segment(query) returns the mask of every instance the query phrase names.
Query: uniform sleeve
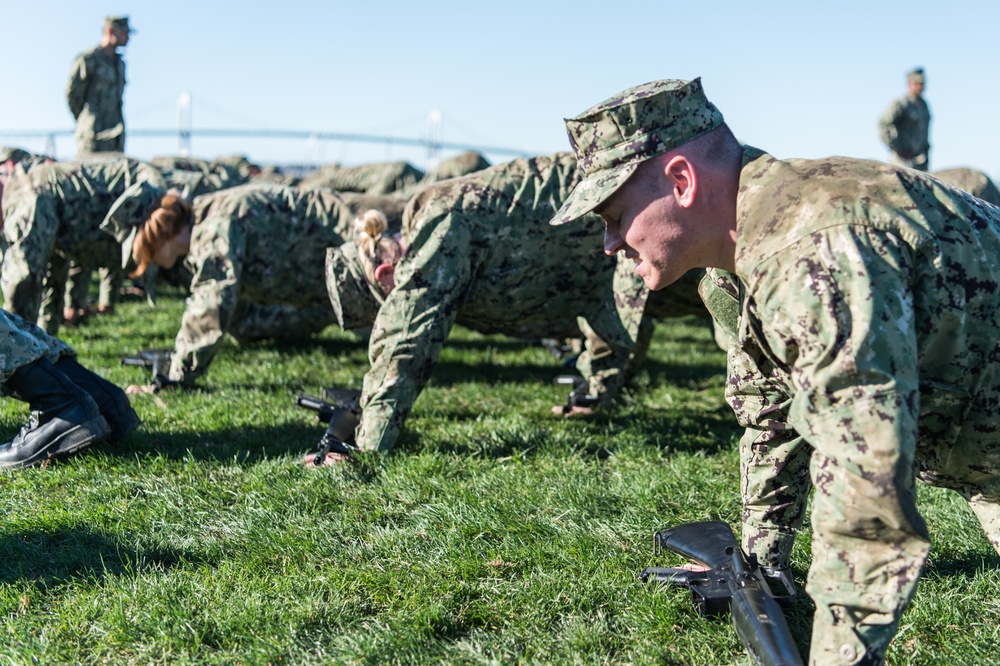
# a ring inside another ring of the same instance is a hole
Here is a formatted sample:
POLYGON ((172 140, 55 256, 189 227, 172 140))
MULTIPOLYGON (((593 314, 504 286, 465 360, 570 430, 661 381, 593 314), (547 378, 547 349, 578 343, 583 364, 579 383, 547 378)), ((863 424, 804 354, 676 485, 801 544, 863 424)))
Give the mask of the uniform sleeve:
POLYGON ((238 305, 240 281, 246 246, 245 226, 227 217, 216 221, 210 219, 193 226, 191 252, 187 262, 195 274, 191 283, 191 295, 182 318, 181 328, 176 337, 169 375, 169 380, 189 385, 207 370, 233 318, 234 312, 238 305))
POLYGON ((726 343, 727 365, 726 399, 744 430, 740 443, 742 514, 742 544, 745 552, 754 553, 763 565, 781 568, 788 567, 795 534, 801 525, 810 488, 809 469, 810 449, 787 421, 791 398, 786 379, 747 334, 740 335, 742 300, 738 277, 719 269, 709 269, 699 285, 699 292, 714 321, 717 341, 726 343))
POLYGON ((642 279, 635 272, 630 262, 618 261, 614 276, 612 293, 597 302, 585 318, 585 326, 580 326, 585 332, 589 328, 593 335, 587 335, 587 346, 578 359, 576 367, 588 381, 590 394, 598 397, 602 405, 607 405, 618 393, 630 374, 641 362, 648 347, 650 336, 643 336, 642 344, 636 345, 649 292, 642 279))
POLYGON ((82 54, 74 60, 71 70, 66 92, 68 106, 74 118, 78 118, 84 107, 88 86, 89 88, 88 71, 89 69, 87 60, 82 54))
POLYGON ((363 413, 357 439, 358 446, 364 450, 391 451, 413 404, 428 380, 455 319, 457 311, 471 283, 470 232, 467 226, 457 223, 449 211, 435 221, 428 221, 421 226, 397 270, 397 285, 383 303, 373 327, 369 345, 371 367, 364 380, 362 400, 363 413))
POLYGON ((895 152, 899 147, 898 139, 897 122, 901 113, 902 105, 898 99, 892 103, 883 114, 879 121, 879 130, 881 139, 886 146, 891 150, 895 152))
POLYGON ((907 534, 919 533, 923 527, 908 489, 912 484, 919 406, 919 392, 915 316, 908 276, 912 275, 913 251, 893 234, 868 228, 839 225, 799 241, 805 246, 784 251, 757 273, 768 275, 748 298, 746 324, 769 357, 788 370, 794 393, 788 409, 788 424, 816 449, 828 466, 828 474, 814 471, 816 495, 864 504, 866 516, 907 534))

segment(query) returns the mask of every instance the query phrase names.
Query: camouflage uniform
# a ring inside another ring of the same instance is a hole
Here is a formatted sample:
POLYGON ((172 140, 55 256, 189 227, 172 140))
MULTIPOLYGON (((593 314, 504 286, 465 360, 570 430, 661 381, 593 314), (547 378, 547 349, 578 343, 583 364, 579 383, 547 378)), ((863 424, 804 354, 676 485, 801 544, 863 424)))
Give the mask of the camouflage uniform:
POLYGON ((1000 206, 1000 191, 988 175, 981 171, 970 168, 954 168, 932 172, 932 175, 967 192, 992 204, 1000 206))
MULTIPOLYGON (((151 164, 160 170, 168 189, 178 192, 188 201, 200 195, 244 184, 250 177, 242 175, 236 167, 220 163, 212 163, 192 158, 154 158, 151 164)), ((75 309, 85 309, 91 281, 91 271, 75 262, 71 262, 66 280, 64 304, 75 309)), ((103 309, 114 305, 125 274, 117 267, 100 267, 99 272, 99 285, 98 306, 103 309)), ((147 285, 152 284, 159 272, 156 267, 151 267, 144 277, 147 285)), ((175 281, 180 280, 186 286, 191 277, 178 269, 174 274, 175 281)), ((47 289, 43 301, 43 311, 48 311, 47 303, 54 295, 47 289)))
POLYGON ((924 171, 928 171, 929 155, 929 129, 931 116, 926 101, 921 97, 906 95, 893 101, 880 119, 879 124, 880 136, 883 142, 890 150, 890 162, 896 164, 924 171))
POLYGON ((8 161, 13 161, 15 167, 20 166, 23 170, 28 171, 37 166, 54 161, 51 157, 41 154, 37 154, 14 147, 0 146, 0 165, 8 161))
POLYGON ((121 271, 121 246, 99 228, 114 201, 134 182, 148 182, 161 187, 165 184, 159 171, 147 164, 128 158, 96 157, 85 161, 46 164, 11 178, 4 194, 4 237, 9 246, 5 255, 1 281, 6 309, 31 321, 37 320, 50 333, 57 331, 61 317, 61 288, 66 282, 69 261, 74 260, 87 268, 108 267, 121 271), (56 295, 39 316, 43 292, 46 288, 56 295))
POLYGON ((406 162, 388 162, 346 167, 334 164, 321 167, 303 177, 299 184, 300 188, 326 188, 344 192, 357 192, 373 194, 388 194, 407 189, 418 183, 425 174, 406 162))
POLYGON ((488 160, 476 151, 466 151, 443 161, 430 171, 426 173, 419 183, 421 185, 436 183, 450 178, 459 177, 483 170, 491 166, 488 160))
POLYGON ((126 82, 124 60, 117 54, 109 55, 104 48, 97 46, 77 56, 73 63, 66 92, 68 106, 77 122, 75 133, 79 157, 92 152, 123 151, 125 143, 125 130, 122 106, 122 98, 126 82))
POLYGON ((6 396, 10 394, 6 386, 7 380, 20 368, 42 358, 54 364, 63 356, 75 356, 75 352, 65 343, 47 334, 39 328, 19 316, 0 310, 0 385, 0 395, 6 396))
MULTIPOLYGON (((337 261, 335 252, 328 257, 328 283, 342 326, 373 324, 369 349, 371 367, 364 380, 361 423, 356 440, 361 449, 390 452, 416 398, 427 381, 454 322, 484 333, 499 333, 522 338, 580 336, 580 316, 606 345, 602 351, 583 353, 577 367, 589 378, 591 392, 609 400, 621 385, 648 294, 632 270, 616 270, 616 259, 605 255, 600 246, 603 225, 594 215, 576 227, 553 228, 547 222, 578 180, 575 158, 567 154, 517 160, 468 176, 429 186, 409 201, 403 220, 405 255, 395 269, 396 288, 386 297, 366 284, 355 263, 337 261), (348 295, 352 284, 369 301, 351 307, 348 295)), ((340 251, 358 261, 351 244, 340 251)))
POLYGON ((967 499, 1000 553, 1000 440, 995 425, 1000 415, 1000 359, 996 342, 1000 319, 1000 210, 928 176, 875 163, 843 158, 780 161, 756 149, 746 148, 738 202, 737 279, 715 270, 713 286, 734 296, 728 324, 737 342, 730 350, 727 399, 747 430, 741 442, 744 513, 743 544, 766 563, 785 567, 812 486, 813 561, 807 589, 817 605, 812 648, 813 663, 879 663, 913 592, 929 549, 928 531, 916 507, 914 475, 929 484, 952 488, 967 499))
POLYGON ((250 181, 250 173, 240 169, 238 165, 217 161, 213 162, 187 157, 154 157, 150 163, 160 169, 169 187, 178 191, 189 200, 201 195, 244 184, 250 181))
MULTIPOLYGON (((243 340, 271 337, 304 337, 319 331, 335 321, 325 286, 323 268, 326 249, 352 239, 354 219, 365 210, 385 203, 385 198, 362 195, 341 195, 325 190, 305 191, 264 184, 250 184, 199 197, 193 204, 191 246, 184 265, 193 273, 190 296, 176 339, 168 379, 188 386, 207 370, 226 332, 231 330, 243 340)), ((398 221, 401 206, 386 213, 398 221)))
MULTIPOLYGON (((919 171, 848 158, 780 161, 754 148, 744 147, 739 165, 716 164, 723 187, 738 183, 733 220, 735 275, 712 269, 701 294, 730 344, 726 397, 746 431, 740 443, 744 547, 768 566, 785 566, 811 487, 813 541, 808 590, 816 604, 810 659, 811 664, 880 664, 904 609, 912 596, 929 548, 928 531, 916 507, 915 479, 956 490, 968 500, 995 548, 1000 552, 1000 352, 1000 209, 919 171)), ((575 219, 605 202, 644 161, 667 153, 723 125, 722 115, 705 97, 699 81, 666 80, 628 90, 565 122, 586 175, 556 216, 555 224, 575 219)), ((698 216, 653 212, 682 231, 727 252, 721 223, 705 238, 696 237, 698 216)), ((693 149, 698 159, 715 159, 697 151, 718 148, 723 158, 733 140, 724 132, 693 149)), ((635 191, 624 200, 629 211, 639 205, 635 191)), ((706 207, 713 215, 731 202, 706 207)), ((671 180, 656 181, 662 192, 671 180)))

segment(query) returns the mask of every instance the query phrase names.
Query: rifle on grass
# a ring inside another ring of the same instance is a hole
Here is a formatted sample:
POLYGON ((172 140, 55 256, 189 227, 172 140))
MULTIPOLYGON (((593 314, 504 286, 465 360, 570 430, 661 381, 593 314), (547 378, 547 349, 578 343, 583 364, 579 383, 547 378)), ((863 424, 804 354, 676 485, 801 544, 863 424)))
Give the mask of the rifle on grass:
POLYGON ((579 375, 561 375, 556 378, 556 383, 562 385, 571 385, 572 389, 562 410, 563 414, 569 414, 574 406, 587 407, 592 407, 599 402, 599 398, 589 394, 589 388, 587 380, 583 377, 579 375))
POLYGON ((135 366, 147 368, 151 369, 152 383, 156 384, 158 378, 166 378, 169 369, 172 350, 163 348, 155 348, 143 350, 134 355, 130 355, 121 357, 121 364, 129 366, 135 366))
POLYGON ((683 525, 657 532, 654 538, 654 553, 659 555, 665 548, 708 567, 709 571, 700 572, 679 568, 648 567, 640 573, 640 580, 688 588, 695 606, 702 616, 716 616, 730 612, 738 636, 750 655, 759 666, 802 666, 802 661, 781 609, 790 606, 794 599, 794 584, 785 571, 766 572, 759 567, 755 555, 744 555, 729 524, 719 521, 709 521, 683 525), (774 596, 768 584, 769 579, 785 585, 787 594, 774 596))
POLYGON ((317 412, 317 419, 329 425, 320 442, 319 449, 313 459, 313 465, 320 466, 330 452, 349 455, 359 450, 354 444, 355 431, 360 422, 360 402, 361 392, 351 389, 331 387, 324 390, 324 399, 308 395, 301 395, 296 398, 296 405, 317 412))

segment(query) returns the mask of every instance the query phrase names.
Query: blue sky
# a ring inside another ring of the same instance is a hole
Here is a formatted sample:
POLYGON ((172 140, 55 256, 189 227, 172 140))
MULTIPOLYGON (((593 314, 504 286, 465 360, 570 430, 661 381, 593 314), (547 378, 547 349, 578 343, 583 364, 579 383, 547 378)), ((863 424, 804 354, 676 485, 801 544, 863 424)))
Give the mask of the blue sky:
MULTIPOLYGON (((904 90, 904 73, 917 64, 927 69, 927 98, 932 110, 931 168, 969 165, 1000 178, 1000 89, 995 82, 999 56, 1000 2, 853 1, 830 3, 782 2, 573 2, 512 0, 505 2, 393 2, 176 0, 169 2, 37 0, 31 4, 0 1, 0 25, 5 55, 0 122, 0 143, 43 150, 43 138, 13 138, 3 132, 72 128, 63 93, 72 57, 98 41, 103 15, 128 13, 138 31, 125 51, 129 81, 125 100, 128 129, 164 129, 177 127, 177 98, 190 92, 194 129, 278 129, 424 137, 432 110, 441 111, 443 141, 507 147, 534 155, 568 149, 562 120, 627 87, 655 79, 702 77, 706 89, 740 139, 783 157, 818 157, 835 154, 884 159, 875 124, 885 106, 904 90)), ((426 168, 426 150, 395 145, 280 139, 200 138, 195 134, 191 153, 203 157, 242 152, 261 162, 361 162, 404 159, 426 168)), ((177 153, 177 139, 130 137, 125 150, 140 158, 177 153)), ((75 149, 69 136, 56 139, 57 158, 71 158, 75 149)))

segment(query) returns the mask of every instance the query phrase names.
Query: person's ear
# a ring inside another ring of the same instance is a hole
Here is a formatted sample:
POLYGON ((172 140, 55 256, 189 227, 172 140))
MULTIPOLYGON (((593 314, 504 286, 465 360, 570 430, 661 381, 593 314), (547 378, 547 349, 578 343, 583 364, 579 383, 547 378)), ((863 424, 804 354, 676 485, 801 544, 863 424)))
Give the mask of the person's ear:
POLYGON ((375 279, 384 286, 387 292, 393 288, 394 288, 394 273, 395 267, 393 264, 383 263, 376 268, 374 273, 375 279))
POLYGON ((681 154, 670 159, 664 168, 665 173, 672 185, 672 191, 677 202, 682 208, 690 208, 694 203, 698 188, 698 177, 693 163, 681 154))

